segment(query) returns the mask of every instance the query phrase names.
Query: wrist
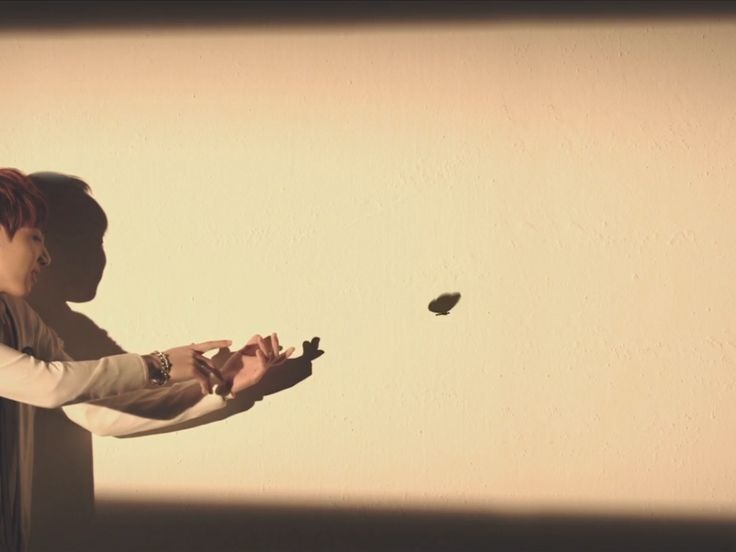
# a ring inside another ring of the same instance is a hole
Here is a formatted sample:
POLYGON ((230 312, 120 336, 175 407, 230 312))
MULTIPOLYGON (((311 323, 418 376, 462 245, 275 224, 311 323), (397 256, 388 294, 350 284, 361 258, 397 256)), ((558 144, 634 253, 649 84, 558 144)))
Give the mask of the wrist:
POLYGON ((146 355, 142 355, 148 370, 148 381, 153 384, 158 386, 162 386, 169 382, 170 378, 171 363, 167 354, 157 351, 146 355))

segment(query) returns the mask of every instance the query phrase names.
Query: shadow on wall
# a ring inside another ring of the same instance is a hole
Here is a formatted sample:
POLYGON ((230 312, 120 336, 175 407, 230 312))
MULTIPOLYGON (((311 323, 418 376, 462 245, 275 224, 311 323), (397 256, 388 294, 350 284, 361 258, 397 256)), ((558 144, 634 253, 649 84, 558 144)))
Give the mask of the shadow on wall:
POLYGON ((682 518, 644 519, 607 516, 535 515, 506 515, 464 511, 421 511, 406 509, 385 510, 361 508, 332 508, 239 504, 235 505, 99 501, 97 507, 97 523, 86 544, 86 550, 104 550, 111 552, 138 550, 165 552, 203 550, 216 552, 295 551, 382 551, 456 552, 491 550, 502 552, 556 551, 607 552, 651 552, 662 551, 723 552, 736 550, 736 531, 732 522, 695 520, 682 518))
MULTIPOLYGON (((593 517, 556 515, 514 516, 486 512, 394 509, 280 506, 257 504, 220 504, 194 503, 94 501, 90 434, 67 420, 59 410, 38 410, 32 545, 33 551, 172 551, 203 550, 220 551, 346 551, 463 551, 467 550, 538 551, 572 550, 629 552, 662 550, 726 552, 736 550, 736 525, 731 521, 660 518, 593 517)), ((79 360, 123 352, 123 348, 87 317, 71 310, 66 301, 82 302, 94 298, 106 262, 101 242, 107 225, 105 214, 87 192, 87 186, 80 180, 52 173, 31 175, 50 200, 48 243, 53 260, 28 301, 66 342, 68 352, 79 360)), ((265 395, 287 388, 311 375, 311 360, 319 356, 319 339, 304 343, 306 363, 294 362, 269 375, 258 386, 212 416, 165 430, 170 431, 217 420, 249 408, 265 395)))
MULTIPOLYGON (((53 262, 43 273, 27 300, 49 326, 54 329, 64 342, 66 351, 77 360, 96 359, 126 351, 88 317, 72 310, 66 302, 87 302, 94 298, 106 264, 103 239, 107 226, 107 219, 102 209, 91 196, 89 186, 79 179, 55 173, 37 173, 30 176, 47 198, 49 209, 47 244, 53 262)), ((60 409, 39 409, 36 413, 34 444, 35 448, 32 514, 31 549, 35 551, 79 550, 88 537, 95 509, 91 434, 68 419, 60 409)), ((226 408, 208 416, 151 433, 174 431, 219 420, 248 409, 265 396, 293 386, 311 375, 311 362, 323 353, 319 348, 319 337, 303 343, 303 356, 287 360, 276 372, 268 373, 261 382, 229 402, 226 408)), ((143 405, 135 414, 164 419, 178 414, 172 408, 168 411, 160 405, 143 405), (155 412, 144 411, 154 407, 155 412)))
MULTIPOLYGON (((101 208, 87 193, 89 188, 83 181, 53 173, 39 173, 31 176, 46 196, 50 207, 47 243, 53 262, 42 274, 27 300, 49 326, 55 330, 64 341, 66 350, 74 359, 87 360, 122 353, 123 349, 89 318, 72 310, 66 301, 85 302, 94 299, 106 262, 101 240, 107 228, 107 219, 101 208)), ((94 491, 91 435, 84 429, 69 421, 60 409, 39 409, 35 420, 31 548, 35 550, 52 550, 55 544, 66 542, 72 548, 92 521, 94 510, 94 491)))

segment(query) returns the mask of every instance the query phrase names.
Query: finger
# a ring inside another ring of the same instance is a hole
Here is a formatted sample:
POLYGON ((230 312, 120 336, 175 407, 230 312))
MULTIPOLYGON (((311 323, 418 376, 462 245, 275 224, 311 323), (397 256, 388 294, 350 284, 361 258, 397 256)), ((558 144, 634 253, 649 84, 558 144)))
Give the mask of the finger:
POLYGON ((214 369, 215 367, 213 361, 207 357, 206 357, 201 354, 198 353, 194 355, 194 359, 195 361, 200 363, 209 369, 214 369))
POLYGON ((263 338, 259 338, 258 344, 260 350, 263 354, 265 358, 269 358, 270 354, 263 338))
POLYGON ((209 378, 210 374, 217 382, 221 384, 225 381, 220 371, 216 368, 211 360, 205 357, 201 356, 195 357, 195 361, 200 369, 207 374, 209 378))
POLYGON ((279 343, 278 338, 276 333, 272 333, 271 338, 271 344, 272 354, 275 358, 277 356, 280 349, 279 347, 279 343))
POLYGON ((263 342, 266 348, 266 354, 267 358, 272 359, 274 358, 274 352, 272 342, 272 335, 263 339, 263 342))
POLYGON ((260 334, 259 334, 255 334, 247 343, 248 345, 257 344, 258 340, 263 338, 262 337, 260 334))
POLYGON ((214 341, 209 341, 191 345, 192 349, 199 353, 203 353, 210 350, 220 348, 228 347, 232 344, 232 340, 216 340, 214 341))
POLYGON ((271 362, 267 356, 267 355, 263 353, 263 351, 259 349, 256 353, 261 366, 262 370, 265 371, 271 366, 271 362))
POLYGON ((216 381, 220 384, 224 384, 226 381, 224 377, 220 371, 216 368, 212 368, 210 372, 210 373, 216 381))
POLYGON ((294 351, 296 349, 293 347, 288 348, 284 353, 280 354, 278 358, 273 364, 273 366, 277 366, 283 364, 294 351))

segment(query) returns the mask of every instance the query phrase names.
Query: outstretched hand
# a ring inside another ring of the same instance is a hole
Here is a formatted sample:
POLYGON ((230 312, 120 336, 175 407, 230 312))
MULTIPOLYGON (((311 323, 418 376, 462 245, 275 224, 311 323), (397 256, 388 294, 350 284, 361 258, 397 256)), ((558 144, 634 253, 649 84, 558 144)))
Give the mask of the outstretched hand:
POLYGON ((203 394, 210 393, 212 389, 211 376, 219 381, 223 379, 212 360, 207 358, 204 353, 214 349, 224 349, 233 343, 229 340, 216 340, 172 348, 165 351, 171 363, 170 374, 170 382, 175 383, 195 378, 200 384, 203 394))
POLYGON ((283 364, 294 351, 294 347, 289 347, 286 351, 280 352, 282 348, 279 344, 277 333, 273 333, 268 340, 259 335, 253 336, 240 350, 230 353, 227 349, 223 348, 211 359, 226 383, 218 387, 218 394, 237 393, 258 383, 271 368, 283 364))

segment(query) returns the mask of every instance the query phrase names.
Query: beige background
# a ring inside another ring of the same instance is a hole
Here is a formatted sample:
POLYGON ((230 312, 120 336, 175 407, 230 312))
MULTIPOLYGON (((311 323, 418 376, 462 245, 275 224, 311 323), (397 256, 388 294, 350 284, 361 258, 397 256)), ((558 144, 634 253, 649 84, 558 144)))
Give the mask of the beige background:
POLYGON ((86 180, 111 222, 105 243, 109 262, 94 302, 73 306, 91 317, 127 350, 141 352, 220 337, 244 341, 257 332, 278 331, 285 346, 319 335, 325 355, 314 362, 314 376, 231 419, 182 432, 135 439, 94 438, 95 492, 103 497, 200 497, 208 500, 541 509, 736 514, 734 258, 736 30, 733 20, 495 24, 15 32, 0 34, 2 164, 28 172, 56 170, 86 180), (449 317, 436 317, 426 309, 432 297, 455 290, 464 295, 449 317))

